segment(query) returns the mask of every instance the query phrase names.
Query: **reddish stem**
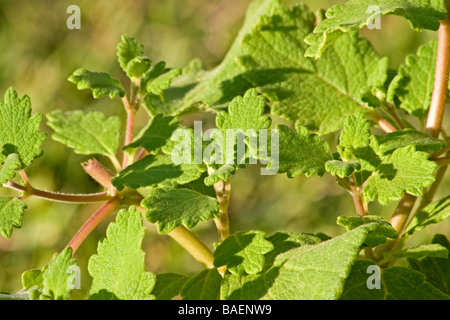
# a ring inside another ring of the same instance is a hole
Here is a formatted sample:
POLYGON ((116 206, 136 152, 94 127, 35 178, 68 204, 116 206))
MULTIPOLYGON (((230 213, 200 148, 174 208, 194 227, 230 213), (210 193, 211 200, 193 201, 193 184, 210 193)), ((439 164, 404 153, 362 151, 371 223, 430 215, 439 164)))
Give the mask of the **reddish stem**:
POLYGON ((91 232, 108 216, 117 209, 120 205, 120 201, 114 198, 107 202, 94 213, 85 223, 79 230, 66 247, 71 247, 74 254, 79 247, 91 232))

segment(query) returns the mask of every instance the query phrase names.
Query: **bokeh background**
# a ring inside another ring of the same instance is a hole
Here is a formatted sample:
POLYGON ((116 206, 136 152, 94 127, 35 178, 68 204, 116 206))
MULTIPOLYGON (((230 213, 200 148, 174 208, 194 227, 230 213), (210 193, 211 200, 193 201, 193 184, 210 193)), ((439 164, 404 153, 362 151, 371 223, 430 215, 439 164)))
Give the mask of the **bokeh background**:
MULTIPOLYGON (((155 62, 165 60, 168 66, 181 68, 193 58, 200 58, 208 68, 214 68, 221 61, 241 26, 249 0, 141 0, 129 1, 107 0, 88 1, 44 0, 0 0, 0 96, 10 87, 31 97, 34 112, 46 113, 52 110, 98 110, 110 115, 117 115, 125 119, 125 114, 119 100, 93 99, 88 91, 77 91, 75 86, 66 80, 75 69, 82 67, 95 71, 105 71, 125 81, 116 59, 116 46, 122 34, 134 35, 144 44, 147 55, 155 62), (70 30, 66 27, 67 7, 72 4, 79 5, 82 15, 81 30, 70 30)), ((337 215, 355 215, 352 198, 329 177, 307 179, 303 177, 289 179, 284 175, 260 176, 258 167, 251 166, 233 176, 230 209, 231 231, 258 229, 271 233, 279 230, 311 233, 322 232, 334 237, 345 230, 335 224, 337 215)), ((28 206, 21 229, 16 229, 10 239, 0 238, 0 291, 15 292, 21 289, 21 275, 24 270, 43 267, 54 253, 61 251, 79 228, 98 205, 73 205, 53 203, 43 200, 28 198, 26 202, 28 206)), ((56 191, 80 193, 101 191, 99 187, 83 171, 79 164, 90 157, 78 155, 48 138, 44 145, 44 156, 35 161, 27 171, 33 185, 38 188, 56 191)), ((391 68, 396 68, 403 62, 406 55, 415 52, 420 45, 435 37, 435 32, 413 32, 406 21, 398 17, 382 17, 382 30, 362 30, 362 35, 370 39, 380 55, 389 56, 391 68)), ((146 269, 155 273, 174 272, 193 274, 202 267, 169 237, 157 235, 153 226, 146 222, 147 230, 143 245, 146 255, 146 269)), ((83 298, 90 288, 90 278, 86 269, 89 256, 95 253, 98 239, 104 235, 105 228, 113 216, 94 231, 76 253, 81 269, 82 289, 75 291, 74 298, 83 298)), ((445 221, 415 235, 410 244, 430 240, 430 233, 439 232, 450 235, 450 223, 445 221)), ((218 239, 213 223, 201 223, 193 231, 209 245, 218 239)), ((370 203, 370 212, 388 218, 397 204, 392 202, 385 207, 370 203)), ((345 1, 305 0, 306 4, 314 11, 345 1)), ((447 178, 441 189, 444 194, 450 186, 447 178)), ((325 137, 331 142, 336 142, 336 134, 325 137)), ((49 127, 44 122, 42 130, 51 134, 49 127)), ((286 4, 291 5, 297 1, 285 0, 286 4)), ((5 195, 9 190, 0 190, 5 195)))

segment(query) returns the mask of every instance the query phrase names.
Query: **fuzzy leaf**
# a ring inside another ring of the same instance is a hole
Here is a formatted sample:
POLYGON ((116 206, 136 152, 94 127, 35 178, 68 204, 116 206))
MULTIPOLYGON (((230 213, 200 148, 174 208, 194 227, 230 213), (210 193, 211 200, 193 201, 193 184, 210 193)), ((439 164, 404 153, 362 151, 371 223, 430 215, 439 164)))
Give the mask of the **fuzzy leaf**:
POLYGON ((160 114, 157 114, 150 120, 147 126, 132 143, 124 147, 126 150, 132 148, 142 147, 152 154, 156 154, 160 152, 162 148, 168 144, 173 133, 178 127, 178 118, 171 116, 164 116, 160 114))
POLYGON ((152 293, 156 298, 156 300, 169 300, 178 295, 181 289, 184 285, 190 278, 187 276, 175 273, 165 273, 161 274, 158 274, 156 278, 156 283, 152 293))
POLYGON ((388 60, 380 58, 367 41, 358 38, 355 33, 345 35, 336 40, 318 61, 304 57, 307 47, 303 40, 313 29, 316 21, 315 15, 302 5, 297 6, 290 10, 278 2, 271 14, 260 19, 259 25, 243 38, 242 47, 245 54, 238 59, 244 71, 244 75, 271 103, 271 112, 292 121, 300 121, 300 124, 321 135, 341 129, 346 117, 368 109, 362 94, 369 88, 382 86, 387 78, 388 60))
POLYGON ((218 296, 219 291, 222 278, 217 269, 206 269, 201 271, 186 282, 182 288, 180 294, 184 300, 216 300, 218 296))
POLYGON ((274 249, 274 247, 271 242, 265 239, 266 233, 259 231, 249 231, 247 232, 238 232, 231 235, 216 247, 214 254, 214 266, 219 267, 225 265, 227 266, 227 270, 234 274, 238 275, 243 273, 254 274, 261 272, 265 264, 264 255, 274 249))
POLYGON ((24 212, 27 207, 25 203, 16 198, 7 196, 0 196, 0 234, 6 238, 10 238, 12 234, 14 228, 21 228, 22 224, 22 219, 24 212))
POLYGON ((344 123, 344 127, 339 138, 339 143, 338 150, 341 155, 345 160, 349 161, 354 159, 354 156, 370 144, 370 138, 371 134, 370 129, 370 122, 364 118, 364 114, 360 113, 355 116, 349 116, 344 123))
POLYGON ((373 231, 369 232, 365 241, 365 245, 372 247, 382 244, 386 242, 387 238, 396 239, 398 236, 398 232, 391 226, 389 222, 383 220, 380 216, 369 215, 364 217, 351 217, 339 216, 337 220, 337 224, 345 227, 349 231, 354 229, 362 225, 369 223, 377 223, 377 228, 373 231))
POLYGON ((21 162, 19 157, 17 154, 13 153, 13 154, 8 155, 3 166, 0 170, 0 184, 4 184, 5 183, 9 180, 15 177, 16 173, 16 171, 20 169, 21 167, 21 162))
POLYGON ((47 114, 48 124, 55 132, 52 136, 54 140, 62 143, 73 149, 77 154, 102 154, 107 156, 111 156, 115 154, 119 144, 121 126, 119 117, 111 117, 107 118, 103 113, 94 111, 94 112, 83 113, 82 111, 64 112, 58 110, 47 114))
POLYGON ((125 35, 122 35, 121 41, 117 46, 117 55, 119 63, 121 67, 128 77, 132 78, 133 77, 139 78, 150 68, 151 62, 149 58, 144 55, 144 47, 139 42, 136 38, 125 35))
POLYGON ((185 164, 175 165, 171 159, 171 157, 166 155, 156 155, 158 156, 149 155, 127 167, 116 177, 111 180, 113 184, 119 191, 126 187, 134 189, 145 187, 149 187, 186 184, 199 178, 206 169, 203 165, 191 164, 185 164))
POLYGON ((153 223, 158 223, 158 233, 168 233, 178 226, 182 225, 189 229, 194 227, 201 221, 207 221, 212 218, 219 211, 218 200, 211 197, 189 189, 168 187, 153 189, 142 202, 142 206, 147 209, 146 215, 146 219, 153 223))
POLYGON ((397 149, 403 147, 410 145, 414 145, 417 151, 430 151, 435 152, 445 147, 444 141, 437 139, 433 138, 427 134, 422 132, 411 129, 404 129, 406 130, 392 132, 387 134, 383 136, 377 137, 379 147, 377 151, 382 155, 385 155, 391 153, 397 149))
MULTIPOLYGON (((408 261, 411 267, 425 275, 427 281, 446 294, 450 294, 450 257, 445 258, 439 257, 428 257, 421 259, 414 259, 410 258, 408 261)), ((436 234, 433 239, 432 242, 433 245, 439 245, 445 248, 450 251, 450 244, 448 240, 444 235, 440 234, 436 234)))
POLYGON ((166 62, 159 62, 148 71, 142 80, 141 85, 144 89, 146 93, 156 95, 162 95, 163 91, 169 88, 173 79, 180 75, 182 71, 179 69, 174 69, 166 68, 166 62))
POLYGON ((355 262, 350 274, 346 281, 344 289, 340 299, 345 300, 448 300, 450 297, 425 280, 425 276, 419 272, 403 267, 391 267, 380 272, 380 288, 369 289, 367 284, 370 280, 372 272, 367 271, 369 267, 374 265, 374 262, 367 260, 360 260, 355 262))
POLYGON ((450 216, 450 195, 440 200, 432 203, 421 210, 416 214, 405 232, 405 235, 411 235, 416 231, 424 229, 428 225, 437 223, 446 219, 450 216))
POLYGON ((93 97, 96 99, 101 98, 107 95, 112 99, 116 98, 117 96, 124 97, 126 93, 119 81, 116 79, 111 77, 108 73, 100 72, 92 72, 83 68, 81 68, 74 71, 72 75, 68 79, 69 81, 77 85, 78 90, 88 89, 92 90, 93 97))
POLYGON ((116 221, 110 224, 106 232, 106 237, 99 242, 96 254, 89 259, 88 270, 93 279, 90 295, 90 299, 111 300, 121 299, 128 300, 144 300, 155 299, 151 293, 155 284, 156 277, 153 273, 145 271, 144 259, 145 254, 141 249, 141 243, 144 236, 145 230, 142 223, 142 215, 136 208, 131 207, 127 210, 120 210, 117 215, 116 221))
POLYGON ((42 155, 41 145, 45 140, 47 135, 38 131, 42 120, 42 114, 31 115, 31 102, 29 97, 25 95, 19 97, 17 93, 13 88, 9 88, 5 94, 3 103, 0 100, 0 164, 4 163, 9 154, 16 153, 20 157, 22 169, 29 165, 32 161, 42 155))
POLYGON ((392 81, 389 87, 388 94, 388 100, 393 100, 394 96, 398 97, 400 103, 400 107, 418 118, 423 122, 428 113, 428 110, 431 102, 431 98, 434 87, 434 82, 436 62, 437 46, 437 39, 432 41, 420 47, 416 55, 408 55, 404 65, 399 66, 397 75, 392 81))
POLYGON ((275 163, 275 161, 271 161, 268 166, 268 171, 276 167, 279 173, 287 173, 288 178, 293 178, 301 174, 305 174, 308 178, 314 174, 321 176, 325 171, 325 164, 331 157, 328 144, 322 140, 315 134, 310 134, 308 130, 297 123, 295 131, 284 125, 276 125, 279 132, 279 164, 275 163))
POLYGON ((366 182, 363 190, 366 201, 372 201, 378 199, 380 203, 385 204, 390 200, 398 199, 406 192, 412 195, 419 196, 423 194, 423 189, 435 181, 435 170, 438 168, 436 163, 428 160, 429 154, 424 152, 416 151, 414 146, 408 146, 396 149, 393 153, 382 158, 382 164, 378 166, 375 173, 366 182))
POLYGON ((449 250, 443 246, 439 244, 427 244, 409 248, 394 252, 387 252, 384 254, 384 258, 392 258, 396 259, 401 258, 406 258, 419 259, 427 257, 440 258, 446 259, 448 256, 449 250))
POLYGON ((327 172, 334 176, 337 176, 341 178, 347 177, 352 174, 355 170, 360 170, 361 166, 359 162, 352 161, 348 162, 344 162, 337 160, 331 160, 327 162, 326 161, 325 167, 327 172))
POLYGON ((227 164, 225 164, 218 169, 209 174, 204 180, 205 185, 210 186, 216 183, 220 180, 226 181, 230 179, 231 175, 235 174, 236 170, 237 169, 235 165, 227 164))
POLYGON ((382 0, 351 0, 346 3, 332 6, 326 13, 326 19, 322 20, 314 30, 305 40, 311 47, 306 51, 306 56, 319 58, 327 47, 347 32, 358 30, 373 22, 374 19, 384 15, 388 15, 392 14, 404 17, 410 22, 412 28, 419 31, 423 29, 437 30, 439 28, 440 20, 446 19, 447 13, 444 1, 440 0, 402 0, 398 1, 382 0), (370 8, 378 10, 370 10, 370 8))

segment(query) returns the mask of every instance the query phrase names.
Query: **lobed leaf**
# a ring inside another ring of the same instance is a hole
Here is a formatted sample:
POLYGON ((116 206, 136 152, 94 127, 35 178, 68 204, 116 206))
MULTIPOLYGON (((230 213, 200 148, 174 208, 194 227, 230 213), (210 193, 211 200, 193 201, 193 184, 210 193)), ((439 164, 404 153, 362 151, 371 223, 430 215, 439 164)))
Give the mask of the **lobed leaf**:
POLYGON ((69 81, 77 85, 77 89, 80 90, 88 89, 92 90, 93 97, 96 99, 101 98, 108 95, 111 100, 117 97, 124 97, 126 93, 119 81, 107 73, 101 72, 93 72, 83 68, 78 68, 80 69, 75 70, 72 75, 68 79, 69 81))
POLYGON ((6 238, 10 238, 12 234, 14 228, 21 228, 22 224, 22 218, 27 207, 27 205, 20 200, 14 197, 4 196, 0 196, 0 234, 6 238))

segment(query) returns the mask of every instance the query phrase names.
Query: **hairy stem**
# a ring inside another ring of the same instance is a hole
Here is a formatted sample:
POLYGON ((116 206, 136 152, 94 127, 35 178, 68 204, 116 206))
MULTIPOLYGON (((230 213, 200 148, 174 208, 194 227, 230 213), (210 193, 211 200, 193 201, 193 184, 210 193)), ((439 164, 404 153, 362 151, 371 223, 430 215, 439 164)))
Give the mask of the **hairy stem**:
POLYGON ((354 175, 352 174, 349 178, 350 184, 350 188, 349 190, 352 196, 353 200, 358 216, 362 217, 367 215, 367 209, 363 202, 362 198, 357 185, 356 182, 354 175))
POLYGON ((231 184, 231 178, 226 181, 221 180, 213 185, 216 191, 217 199, 219 203, 219 217, 215 219, 215 223, 218 230, 221 241, 225 240, 229 235, 229 227, 228 208, 230 196, 231 184))
POLYGON ((41 190, 35 188, 30 185, 26 186, 16 183, 12 181, 9 181, 2 186, 21 192, 23 192, 25 197, 32 196, 52 201, 68 203, 94 203, 107 201, 111 199, 107 192, 103 192, 91 194, 73 194, 59 193, 41 190))
POLYGON ((393 132, 397 130, 390 122, 385 119, 380 115, 376 112, 373 112, 372 115, 374 119, 374 120, 382 130, 383 130, 387 133, 393 132))
POLYGON ((96 159, 92 159, 82 164, 83 169, 95 180, 101 185, 108 190, 108 193, 112 196, 116 195, 117 191, 113 185, 112 186, 111 179, 115 176, 96 159))
MULTIPOLYGON (((134 122, 135 118, 135 110, 132 108, 128 109, 127 110, 127 123, 126 127, 125 140, 124 144, 125 146, 131 143, 133 139, 134 122)), ((123 157, 123 161, 122 168, 125 169, 131 162, 130 156, 125 152, 123 157)))
POLYGON ((79 230, 72 239, 67 246, 72 248, 74 254, 84 241, 91 232, 108 216, 117 209, 120 205, 120 201, 114 198, 110 200, 97 210, 85 223, 79 230))
MULTIPOLYGON (((426 131, 433 137, 437 138, 439 134, 442 125, 442 121, 444 116, 445 104, 447 96, 449 75, 450 59, 450 13, 446 19, 441 21, 439 30, 437 55, 436 59, 435 82, 428 116, 426 124, 426 131)), ((446 1, 447 8, 450 9, 450 2, 446 1)))

